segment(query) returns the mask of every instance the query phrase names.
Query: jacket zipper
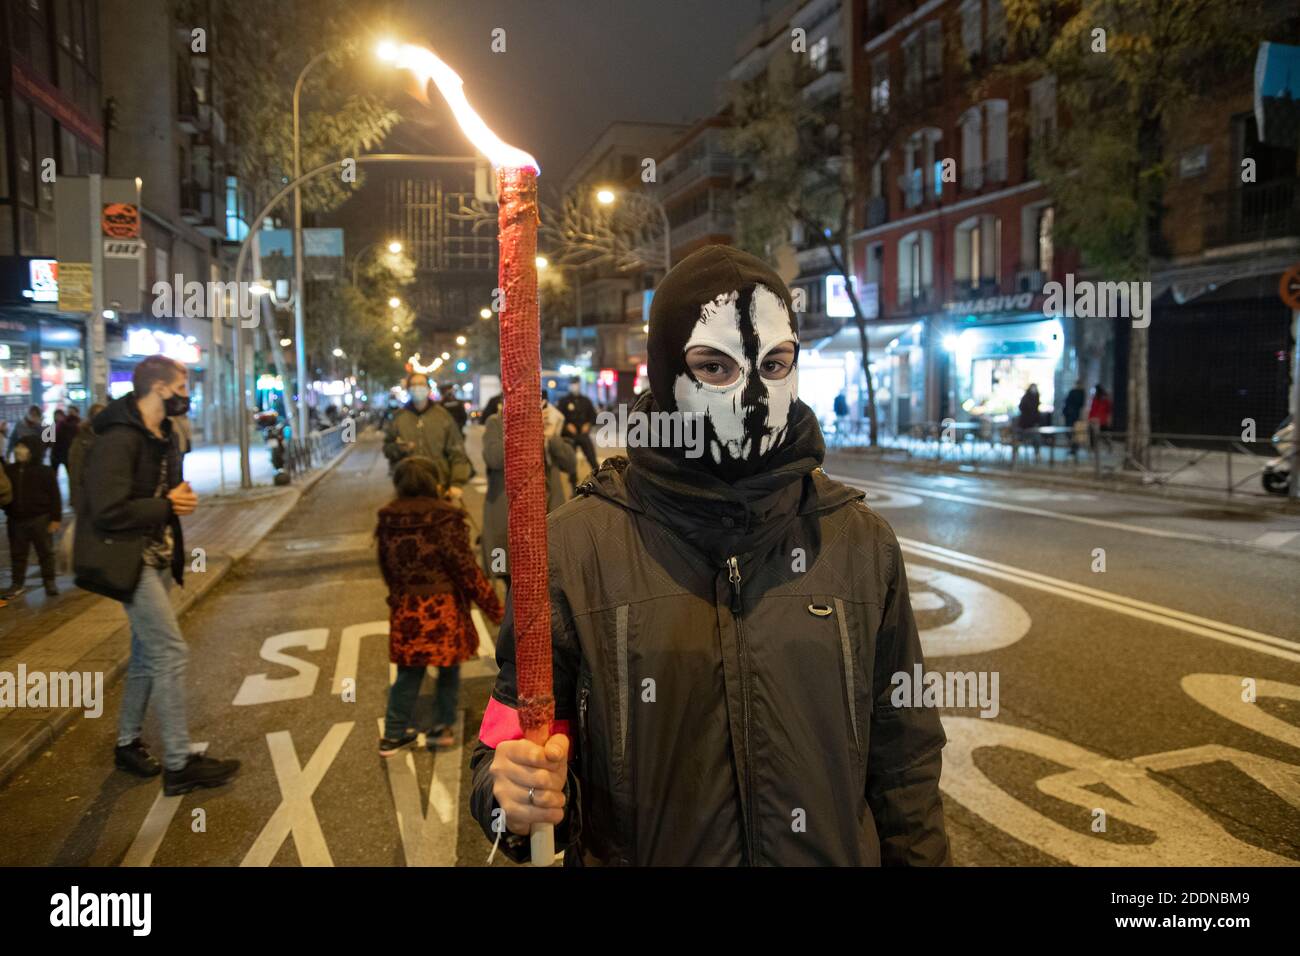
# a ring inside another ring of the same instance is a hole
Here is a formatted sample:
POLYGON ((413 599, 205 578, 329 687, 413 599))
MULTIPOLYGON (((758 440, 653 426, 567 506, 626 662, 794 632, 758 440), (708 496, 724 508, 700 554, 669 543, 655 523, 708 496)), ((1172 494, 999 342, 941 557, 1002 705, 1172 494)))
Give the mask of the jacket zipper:
POLYGON ((754 810, 750 740, 749 693, 746 659, 746 652, 742 622, 743 608, 741 594, 741 575, 737 557, 733 556, 727 559, 728 577, 731 587, 731 610, 736 626, 741 680, 743 745, 745 760, 745 785, 747 809, 746 832, 751 866, 755 863, 755 851, 754 810))

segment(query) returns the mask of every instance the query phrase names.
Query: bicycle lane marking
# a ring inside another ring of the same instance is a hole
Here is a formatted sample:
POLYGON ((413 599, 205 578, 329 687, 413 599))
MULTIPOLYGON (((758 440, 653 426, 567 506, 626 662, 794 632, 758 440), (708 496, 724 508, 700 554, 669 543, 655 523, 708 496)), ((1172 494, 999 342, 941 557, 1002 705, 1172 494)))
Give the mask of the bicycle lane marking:
POLYGON ((1300 643, 1161 606, 1092 588, 911 539, 898 537, 900 544, 905 552, 1015 584, 1106 609, 1111 611, 1293 662, 1300 663, 1300 643))
MULTIPOLYGON (((924 488, 898 486, 871 480, 832 475, 832 479, 860 490, 890 493, 905 492, 910 495, 1014 512, 1161 538, 1240 547, 1269 554, 1279 554, 1278 547, 1266 544, 1262 546, 1250 539, 1241 539, 1162 529, 1013 503, 998 501, 924 488)), ((882 502, 880 507, 889 507, 888 502, 882 502)))

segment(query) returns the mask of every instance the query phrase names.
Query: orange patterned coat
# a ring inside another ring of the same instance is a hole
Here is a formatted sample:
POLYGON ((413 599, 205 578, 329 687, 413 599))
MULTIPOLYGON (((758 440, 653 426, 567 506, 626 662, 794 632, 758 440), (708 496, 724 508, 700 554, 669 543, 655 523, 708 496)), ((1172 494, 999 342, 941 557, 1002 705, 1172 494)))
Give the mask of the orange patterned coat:
POLYGON ((448 666, 470 660, 477 652, 478 638, 470 613, 471 602, 478 605, 494 623, 499 623, 504 611, 491 584, 480 570, 470 544, 465 513, 457 507, 439 499, 420 497, 394 500, 379 511, 376 533, 380 568, 389 590, 390 626, 390 661, 401 666, 448 666))

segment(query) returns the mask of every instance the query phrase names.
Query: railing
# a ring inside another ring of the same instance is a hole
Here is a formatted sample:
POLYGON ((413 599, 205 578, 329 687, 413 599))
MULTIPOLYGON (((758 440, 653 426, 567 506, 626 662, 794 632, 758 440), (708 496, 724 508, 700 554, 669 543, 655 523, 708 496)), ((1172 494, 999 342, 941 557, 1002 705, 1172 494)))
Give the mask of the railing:
POLYGON ((999 158, 988 162, 980 166, 966 168, 962 169, 961 183, 962 189, 968 191, 976 191, 987 185, 1004 185, 1007 180, 1007 158, 999 158))
MULTIPOLYGON (((882 427, 880 443, 884 448, 905 454, 907 458, 969 468, 1052 474, 1124 486, 1167 490, 1173 488, 1222 494, 1245 500, 1273 498, 1264 488, 1265 464, 1279 454, 1268 441, 1245 443, 1239 437, 1159 433, 1151 435, 1140 461, 1129 457, 1124 432, 1093 429, 1078 435, 1064 425, 1022 429, 1013 421, 982 420, 963 422, 948 421, 916 423, 888 435, 882 427)), ((842 427, 833 423, 828 429, 827 446, 833 449, 860 448, 866 444, 866 424, 846 422, 842 427)))
POLYGON ((1203 246, 1210 247, 1300 235, 1300 194, 1295 177, 1246 186, 1204 195, 1205 213, 1203 217, 1203 246))
POLYGON ((352 421, 311 433, 304 438, 292 438, 286 444, 285 453, 285 469, 291 477, 298 477, 315 468, 326 464, 343 451, 345 444, 345 429, 355 436, 357 430, 363 426, 360 422, 352 421))

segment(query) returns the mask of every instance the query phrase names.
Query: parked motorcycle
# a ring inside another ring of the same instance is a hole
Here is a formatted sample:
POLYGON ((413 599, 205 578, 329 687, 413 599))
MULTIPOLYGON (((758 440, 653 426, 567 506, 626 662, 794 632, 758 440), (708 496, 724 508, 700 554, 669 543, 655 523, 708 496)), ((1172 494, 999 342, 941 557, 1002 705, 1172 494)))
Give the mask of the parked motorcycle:
POLYGON ((261 431, 263 441, 267 446, 273 468, 275 472, 273 480, 275 485, 287 485, 290 481, 290 475, 285 469, 287 458, 287 425, 274 409, 256 414, 255 423, 261 431))
POLYGON ((1288 493, 1293 459, 1295 453, 1296 427, 1292 416, 1288 416, 1273 435, 1270 440, 1280 454, 1266 463, 1262 475, 1262 485, 1267 492, 1284 495, 1288 493))

